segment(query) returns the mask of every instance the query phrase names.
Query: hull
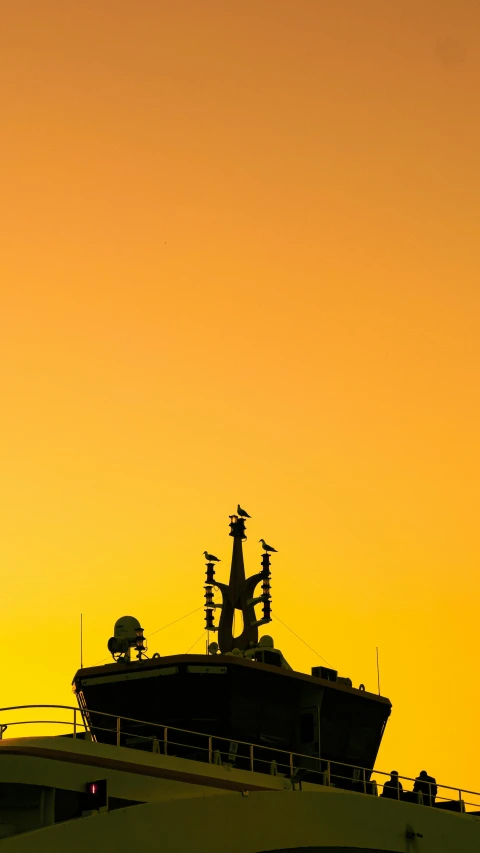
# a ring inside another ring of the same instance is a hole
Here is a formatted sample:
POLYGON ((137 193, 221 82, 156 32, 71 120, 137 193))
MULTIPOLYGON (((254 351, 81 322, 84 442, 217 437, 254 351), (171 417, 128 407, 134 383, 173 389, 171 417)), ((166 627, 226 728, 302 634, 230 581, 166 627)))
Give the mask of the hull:
POLYGON ((440 814, 413 806, 372 800, 365 802, 361 795, 303 791, 299 792, 256 792, 243 797, 242 793, 149 803, 108 813, 94 815, 3 840, 0 844, 1 851, 20 853, 79 853, 87 848, 108 852, 123 849, 177 853, 273 853, 301 851, 343 852, 368 851, 379 853, 478 853, 480 841, 480 821, 465 815, 440 814), (412 831, 420 833, 411 840, 406 835, 412 831))

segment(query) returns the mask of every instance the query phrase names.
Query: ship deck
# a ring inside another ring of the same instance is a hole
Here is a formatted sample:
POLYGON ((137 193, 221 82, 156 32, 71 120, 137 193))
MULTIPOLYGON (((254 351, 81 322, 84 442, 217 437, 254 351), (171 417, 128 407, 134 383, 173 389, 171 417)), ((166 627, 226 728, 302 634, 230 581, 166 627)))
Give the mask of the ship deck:
MULTIPOLYGON (((114 850, 121 844, 150 853, 160 847, 169 853, 275 853, 300 851, 312 853, 353 853, 357 851, 376 853, 477 853, 480 848, 480 794, 439 784, 438 805, 422 805, 421 798, 390 800, 378 795, 389 773, 358 767, 356 790, 344 789, 336 767, 311 765, 312 757, 288 752, 268 761, 262 758, 262 748, 255 744, 245 744, 249 765, 238 766, 239 745, 201 733, 158 726, 158 737, 141 736, 135 726, 143 721, 105 715, 105 727, 115 734, 116 743, 101 743, 90 733, 80 709, 67 706, 23 706, 0 710, 0 726, 8 725, 0 742, 0 849, 6 853, 80 853, 89 844, 93 849, 114 850), (104 780, 106 803, 98 808, 81 808, 85 790, 92 780, 104 780), (6 733, 31 731, 32 737, 5 737, 6 733), (54 730, 61 728, 62 733, 39 737, 39 730, 54 730), (19 804, 25 796, 25 814, 22 826, 19 804), (137 730, 128 746, 125 739, 137 730), (5 811, 16 797, 10 814, 5 811)), ((403 775, 404 788, 414 781, 403 775)))
MULTIPOLYGON (((175 779, 177 771, 168 772, 170 760, 181 761, 182 780, 186 781, 186 773, 194 781, 210 779, 207 784, 232 790, 275 790, 289 788, 301 790, 319 786, 353 791, 366 796, 379 797, 391 774, 379 769, 338 763, 316 757, 246 742, 240 742, 199 732, 117 716, 104 712, 88 711, 72 706, 50 705, 23 705, 0 709, 0 755, 14 754, 35 755, 76 763, 94 764, 102 756, 117 767, 119 761, 125 771, 130 765, 144 769, 135 771, 175 779), (6 737, 4 733, 48 726, 67 728, 67 735, 52 737, 6 737), (161 772, 147 770, 152 761, 157 762, 159 755, 165 760, 161 772), (101 732, 107 732, 114 740, 114 745, 97 741, 101 732), (101 727, 97 722, 94 729, 89 728, 89 717, 103 720, 101 727), (253 780, 262 777, 262 784, 253 780), (142 733, 148 727, 149 734, 142 733), (236 775, 233 781, 232 770, 236 775)), ((424 804, 422 794, 413 794, 408 790, 416 780, 399 772, 404 792, 398 791, 396 799, 424 807, 480 816, 480 793, 438 782, 438 791, 434 805, 424 804)))

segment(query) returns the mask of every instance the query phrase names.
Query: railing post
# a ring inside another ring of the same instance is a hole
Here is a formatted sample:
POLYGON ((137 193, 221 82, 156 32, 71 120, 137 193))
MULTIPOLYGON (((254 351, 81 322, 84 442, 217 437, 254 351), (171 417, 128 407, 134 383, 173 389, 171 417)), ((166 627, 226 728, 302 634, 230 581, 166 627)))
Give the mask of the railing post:
POLYGON ((330 760, 328 760, 327 763, 327 785, 330 786, 331 778, 330 773, 331 769, 330 760))
POLYGON ((168 727, 164 726, 164 734, 163 738, 164 744, 164 755, 167 755, 168 737, 168 727))
POLYGON ((253 773, 254 767, 254 748, 253 744, 250 744, 249 750, 250 754, 250 769, 253 773))
POLYGON ((364 767, 363 770, 363 791, 365 795, 367 793, 366 786, 366 772, 364 767))
POLYGON ((212 736, 208 736, 208 761, 211 765, 212 762, 212 758, 213 744, 212 736))
POLYGON ((292 778, 294 774, 294 772, 293 753, 290 753, 289 757, 290 775, 292 778))
POLYGON ((116 745, 120 747, 121 722, 121 718, 117 716, 116 721, 116 745))
POLYGON ((73 711, 73 737, 75 740, 76 736, 77 727, 76 722, 76 708, 74 708, 73 711))

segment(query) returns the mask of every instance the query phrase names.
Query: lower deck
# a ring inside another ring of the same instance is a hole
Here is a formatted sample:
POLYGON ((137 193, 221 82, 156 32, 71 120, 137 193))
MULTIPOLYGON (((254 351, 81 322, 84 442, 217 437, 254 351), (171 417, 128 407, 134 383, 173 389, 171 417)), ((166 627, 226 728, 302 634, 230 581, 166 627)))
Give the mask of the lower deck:
POLYGON ((178 731, 167 731, 139 749, 137 740, 125 747, 119 719, 113 727, 118 733, 118 745, 96 742, 78 730, 74 708, 73 736, 8 738, 0 739, 0 851, 7 853, 80 853, 87 849, 117 852, 120 846, 145 853, 161 850, 165 853, 320 853, 355 853, 477 853, 480 849, 480 795, 441 787, 436 805, 424 805, 421 799, 381 797, 381 779, 387 781, 389 774, 357 768, 357 791, 336 783, 330 767, 315 771, 302 765, 302 755, 289 754, 278 762, 258 762, 253 744, 249 753, 251 765, 236 766, 237 746, 230 742, 185 756, 178 731))
POLYGON ((413 805, 324 788, 316 791, 299 791, 287 790, 219 793, 169 798, 134 806, 96 813, 4 839, 0 843, 2 853, 82 853, 88 848, 108 853, 122 849, 140 850, 144 853, 237 853, 329 852, 414 853, 477 853, 480 848, 480 820, 466 815, 437 812, 431 808, 419 809, 413 805))

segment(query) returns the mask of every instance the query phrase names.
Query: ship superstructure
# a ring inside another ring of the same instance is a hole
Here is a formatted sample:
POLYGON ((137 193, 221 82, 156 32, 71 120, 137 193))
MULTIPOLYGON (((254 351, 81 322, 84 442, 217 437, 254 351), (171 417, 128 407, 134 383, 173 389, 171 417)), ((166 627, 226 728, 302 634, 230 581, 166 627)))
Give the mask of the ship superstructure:
POLYGON ((369 851, 373 853, 477 853, 480 849, 480 794, 439 785, 433 793, 414 780, 399 776, 403 786, 392 787, 391 775, 375 768, 377 753, 391 709, 389 699, 373 694, 329 668, 315 667, 310 675, 293 671, 269 634, 259 638, 258 629, 271 621, 271 548, 263 541, 259 572, 246 578, 243 554, 246 512, 229 517, 233 542, 229 585, 216 581, 216 557, 206 552, 205 606, 207 631, 217 638, 208 645, 208 653, 146 657, 142 624, 132 617, 119 618, 109 645, 114 663, 78 670, 73 681, 79 707, 38 706, 29 710, 36 721, 61 722, 65 732, 62 736, 12 737, 25 709, 2 709, 0 720, 0 849, 17 853, 96 850, 117 850, 119 846, 179 853, 279 853, 299 851, 369 851), (234 637, 235 611, 242 613, 242 632, 234 637))
MULTIPOLYGON (((316 666, 310 675, 293 671, 269 634, 259 639, 259 627, 271 622, 271 565, 269 552, 262 553, 260 571, 246 578, 242 545, 246 535, 244 519, 233 515, 230 519, 230 535, 233 539, 229 585, 216 581, 214 562, 206 563, 205 606, 207 631, 218 637, 218 642, 209 643, 209 655, 177 655, 146 660, 143 651, 143 633, 139 623, 130 617, 118 619, 115 636, 108 642, 117 663, 80 670, 73 679, 76 695, 91 730, 100 742, 112 742, 113 735, 103 731, 95 711, 103 711, 183 729, 203 732, 239 743, 254 743, 262 753, 263 761, 277 761, 276 750, 297 752, 308 756, 310 769, 321 769, 322 761, 330 761, 343 777, 342 766, 373 767, 391 707, 389 699, 366 691, 363 685, 353 688, 350 678, 339 678, 336 670, 316 666), (242 613, 242 634, 233 636, 235 611, 242 613), (214 587, 221 593, 222 601, 213 605, 214 587), (215 611, 221 612, 218 629, 214 621, 215 611), (137 660, 131 661, 130 648, 136 649, 137 660), (263 591, 255 598, 255 589, 260 584, 263 591), (261 607, 262 617, 257 619, 256 608, 261 607)), ((248 761, 245 750, 239 745, 236 759, 237 767, 248 761)), ((130 736, 148 737, 153 733, 146 724, 130 736)), ((352 788, 359 782, 351 776, 352 788)))

